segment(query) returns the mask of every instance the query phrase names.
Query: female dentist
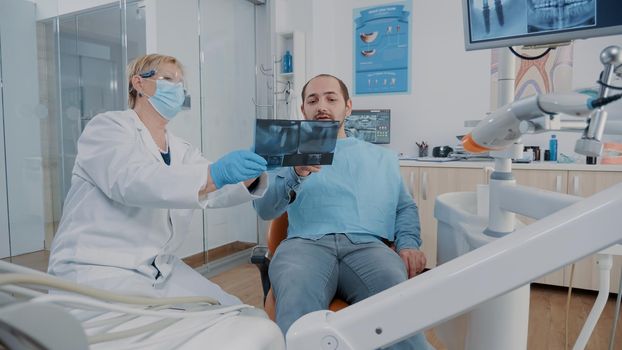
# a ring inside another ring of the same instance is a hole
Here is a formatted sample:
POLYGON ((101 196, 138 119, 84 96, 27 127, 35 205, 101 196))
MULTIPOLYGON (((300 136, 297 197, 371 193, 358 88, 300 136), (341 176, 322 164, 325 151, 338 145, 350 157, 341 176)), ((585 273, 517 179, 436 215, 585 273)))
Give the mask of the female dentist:
POLYGON ((191 218, 196 209, 232 206, 261 197, 267 188, 266 163, 263 158, 249 151, 233 151, 212 164, 203 158, 198 150, 166 130, 167 124, 180 110, 185 98, 182 64, 174 57, 152 54, 137 58, 129 67, 129 110, 105 112, 94 117, 87 125, 78 142, 78 152, 72 174, 71 187, 66 198, 59 228, 52 245, 48 272, 75 282, 124 294, 157 297, 190 296, 210 296, 227 305, 240 303, 239 299, 227 293, 182 262, 173 252, 180 246, 190 230, 191 218))

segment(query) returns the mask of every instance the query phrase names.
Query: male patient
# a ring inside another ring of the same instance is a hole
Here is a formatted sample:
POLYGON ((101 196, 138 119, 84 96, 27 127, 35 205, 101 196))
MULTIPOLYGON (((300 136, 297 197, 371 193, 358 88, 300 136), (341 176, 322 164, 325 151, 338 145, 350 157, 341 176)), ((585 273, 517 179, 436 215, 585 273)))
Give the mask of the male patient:
MULTIPOLYGON (((269 274, 276 301, 276 321, 284 334, 299 317, 311 312, 326 309, 335 295, 350 303, 355 303, 404 281, 421 272, 426 264, 426 257, 419 249, 421 241, 417 206, 403 185, 397 158, 390 150, 345 136, 344 119, 351 114, 352 105, 347 88, 341 80, 331 75, 321 74, 308 81, 302 91, 302 112, 306 120, 332 120, 341 122, 333 162, 330 166, 301 166, 281 169, 270 174, 270 185, 264 197, 253 202, 260 217, 266 220, 277 218, 287 210, 289 222, 287 239, 280 243, 270 264, 269 274), (386 245, 389 241, 395 243, 395 250, 386 245)), ((431 349, 422 333, 394 345, 391 349, 431 349)))

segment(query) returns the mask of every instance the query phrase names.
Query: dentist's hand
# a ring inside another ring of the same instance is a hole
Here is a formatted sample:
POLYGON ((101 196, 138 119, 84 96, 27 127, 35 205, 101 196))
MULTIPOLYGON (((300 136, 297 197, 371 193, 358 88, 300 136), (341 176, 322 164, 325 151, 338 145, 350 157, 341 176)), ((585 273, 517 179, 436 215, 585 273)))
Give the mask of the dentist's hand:
POLYGON ((242 150, 238 150, 229 153, 210 165, 210 174, 216 188, 219 189, 225 185, 230 184, 234 184, 258 177, 266 170, 267 161, 264 158, 250 151, 242 150))

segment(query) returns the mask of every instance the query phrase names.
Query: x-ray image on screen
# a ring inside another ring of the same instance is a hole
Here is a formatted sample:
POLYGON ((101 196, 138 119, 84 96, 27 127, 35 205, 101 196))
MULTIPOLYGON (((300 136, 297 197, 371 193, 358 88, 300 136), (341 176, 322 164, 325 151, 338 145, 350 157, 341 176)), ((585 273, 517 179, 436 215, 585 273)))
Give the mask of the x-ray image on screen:
POLYGON ((369 142, 377 144, 386 144, 390 143, 390 109, 379 109, 377 110, 352 110, 351 115, 346 118, 345 125, 345 131, 348 137, 354 137, 369 142))
POLYGON ((490 38, 497 38, 527 33, 527 10, 525 4, 525 0, 468 0, 470 4, 471 32, 472 40, 482 40, 490 38))
POLYGON ((580 39, 622 34, 621 0, 461 0, 463 8, 463 20, 465 39, 465 49, 470 50, 519 46, 548 46, 580 39))
POLYGON ((528 10, 527 16, 528 32, 535 32, 565 29, 595 25, 596 11, 596 0, 571 1, 559 0, 527 0, 528 10))
POLYGON ((269 169, 285 166, 312 165, 327 165, 332 163, 339 126, 338 121, 307 121, 285 120, 270 120, 258 119, 256 123, 255 140, 255 152, 267 160, 269 169))

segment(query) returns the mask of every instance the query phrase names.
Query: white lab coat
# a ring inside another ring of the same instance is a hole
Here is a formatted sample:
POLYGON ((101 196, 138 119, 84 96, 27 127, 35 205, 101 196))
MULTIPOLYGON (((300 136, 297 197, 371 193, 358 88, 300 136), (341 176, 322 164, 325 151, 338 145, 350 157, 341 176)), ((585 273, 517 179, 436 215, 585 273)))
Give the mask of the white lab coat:
POLYGON ((267 186, 267 176, 263 174, 257 187, 251 195, 243 184, 228 185, 202 199, 198 198, 199 189, 207 182, 208 161, 203 158, 198 150, 185 141, 167 133, 171 162, 167 167, 150 133, 133 110, 100 113, 89 122, 78 142, 78 153, 72 173, 72 184, 64 205, 62 218, 51 248, 49 273, 80 283, 130 294, 159 296, 200 295, 208 293, 227 296, 220 288, 186 266, 173 254, 188 234, 193 213, 201 208, 233 206, 262 196, 267 186))

